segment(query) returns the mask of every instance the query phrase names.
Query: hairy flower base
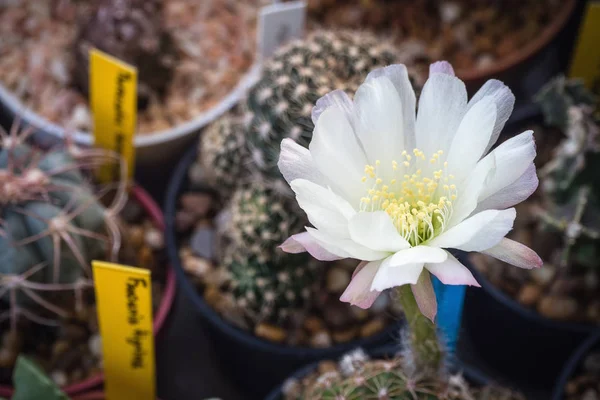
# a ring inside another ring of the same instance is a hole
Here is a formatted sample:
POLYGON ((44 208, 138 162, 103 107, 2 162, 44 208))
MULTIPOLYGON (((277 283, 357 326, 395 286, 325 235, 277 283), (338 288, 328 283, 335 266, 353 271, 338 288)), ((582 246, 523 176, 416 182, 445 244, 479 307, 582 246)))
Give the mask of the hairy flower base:
POLYGON ((394 225, 402 237, 408 241, 412 247, 425 242, 444 230, 452 214, 452 201, 457 199, 456 185, 452 183, 454 176, 448 173, 448 162, 439 160, 444 150, 436 151, 428 160, 420 149, 413 149, 414 158, 404 150, 402 154, 404 160, 400 166, 394 159, 391 163, 391 177, 386 179, 379 176, 378 170, 381 165, 380 160, 376 160, 375 165, 366 165, 364 170, 365 174, 361 180, 367 187, 366 196, 361 198, 359 210, 371 212, 383 210, 390 216, 394 225), (422 165, 428 162, 430 166, 422 165))

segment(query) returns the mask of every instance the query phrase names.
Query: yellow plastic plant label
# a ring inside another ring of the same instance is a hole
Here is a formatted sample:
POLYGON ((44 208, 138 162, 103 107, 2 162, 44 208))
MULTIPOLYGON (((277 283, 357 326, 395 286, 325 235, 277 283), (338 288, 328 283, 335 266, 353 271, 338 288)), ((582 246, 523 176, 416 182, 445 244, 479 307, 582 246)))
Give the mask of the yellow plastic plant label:
POLYGON ((600 43, 600 2, 599 1, 589 2, 581 25, 578 38, 570 68, 570 76, 583 79, 587 87, 591 89, 595 94, 600 95, 600 52, 598 49, 598 43, 600 43))
POLYGON ((103 345, 103 361, 105 380, 106 400, 134 399, 139 400, 155 400, 155 368, 150 270, 130 267, 104 262, 92 261, 99 326, 103 345))
MULTIPOLYGON (((119 60, 96 49, 91 49, 90 54, 90 101, 94 122, 94 146, 117 151, 126 161, 129 177, 133 177, 135 157, 134 137, 137 121, 137 69, 119 60)), ((105 183, 117 180, 119 175, 119 165, 115 163, 101 168, 99 172, 99 179, 105 183)))

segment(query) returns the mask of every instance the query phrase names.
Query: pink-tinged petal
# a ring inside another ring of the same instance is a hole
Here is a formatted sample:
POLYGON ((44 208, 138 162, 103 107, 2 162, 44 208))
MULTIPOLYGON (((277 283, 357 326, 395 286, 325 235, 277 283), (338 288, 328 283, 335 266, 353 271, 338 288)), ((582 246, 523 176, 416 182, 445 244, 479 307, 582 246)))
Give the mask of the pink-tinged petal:
POLYGON ((423 269, 423 262, 396 266, 391 266, 390 261, 391 257, 387 257, 383 262, 379 268, 371 286, 372 290, 382 291, 389 288, 401 286, 407 284, 416 284, 423 269))
POLYGON ((308 232, 304 232, 292 236, 286 240, 283 244, 279 246, 284 252, 295 254, 304 252, 308 252, 315 258, 322 261, 331 261, 338 260, 343 258, 328 251, 319 245, 313 237, 308 232))
POLYGON ((354 109, 354 104, 345 91, 339 89, 331 92, 318 99, 312 111, 311 117, 314 124, 316 125, 319 118, 326 109, 332 106, 336 106, 343 110, 351 122, 354 109))
POLYGON ((455 73, 452 66, 449 62, 445 61, 439 61, 430 65, 429 73, 430 75, 434 73, 441 73, 453 76, 455 76, 455 73))
POLYGON ((534 193, 538 186, 539 182, 536 172, 535 166, 532 162, 526 170, 516 181, 483 200, 479 202, 474 213, 489 209, 504 209, 515 205, 522 202, 534 193))
POLYGON ((436 297, 431 280, 429 272, 423 270, 416 284, 410 286, 418 306, 422 314, 433 322, 435 322, 435 317, 437 313, 437 302, 436 297))
POLYGON ((340 301, 349 303, 364 309, 369 308, 377 298, 381 292, 371 289, 372 282, 382 261, 383 260, 368 262, 361 262, 357 267, 350 283, 340 298, 340 301))
POLYGON ((482 252, 483 253, 515 266, 526 269, 540 268, 544 263, 535 251, 520 243, 504 237, 499 244, 489 249, 482 252))
POLYGON ((425 268, 438 278, 443 283, 449 285, 467 285, 480 287, 479 283, 476 281, 471 272, 454 257, 449 252, 445 262, 433 264, 425 264, 425 268))
POLYGON ((320 173, 313 161, 310 153, 308 149, 301 146, 289 138, 284 138, 281 144, 281 149, 278 163, 278 167, 285 179, 289 183, 296 179, 305 179, 325 187, 329 186, 330 182, 320 173))

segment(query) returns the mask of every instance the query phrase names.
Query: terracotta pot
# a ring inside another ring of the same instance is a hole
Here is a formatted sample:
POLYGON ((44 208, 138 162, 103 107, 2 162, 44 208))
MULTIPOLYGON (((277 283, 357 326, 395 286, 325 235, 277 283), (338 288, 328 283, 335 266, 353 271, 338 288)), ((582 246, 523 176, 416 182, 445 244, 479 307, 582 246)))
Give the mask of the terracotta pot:
MULTIPOLYGON (((174 270, 169 266, 167 270, 165 287, 162 299, 158 309, 154 316, 153 326, 155 336, 160 332, 164 325, 175 298, 176 286, 176 282, 174 270)), ((130 194, 142 207, 146 213, 151 219, 155 227, 164 231, 165 223, 162 212, 156 203, 144 189, 138 186, 134 186, 130 194)), ((101 373, 78 382, 61 388, 67 395, 71 396, 85 392, 98 387, 102 385, 104 381, 104 375, 101 373)), ((12 396, 13 390, 12 386, 6 385, 0 385, 0 396, 8 397, 12 396)), ((88 400, 95 399, 94 396, 88 400)))

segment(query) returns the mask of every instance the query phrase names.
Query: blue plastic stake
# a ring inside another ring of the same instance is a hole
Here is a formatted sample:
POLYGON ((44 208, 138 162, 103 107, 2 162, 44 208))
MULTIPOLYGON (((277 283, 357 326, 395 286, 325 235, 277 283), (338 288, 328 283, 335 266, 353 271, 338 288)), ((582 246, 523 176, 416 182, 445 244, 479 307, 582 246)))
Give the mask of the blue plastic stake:
POLYGON ((455 350, 459 332, 465 292, 466 286, 462 285, 445 285, 438 280, 435 276, 432 276, 432 281, 438 304, 438 310, 436 319, 436 323, 443 339, 446 343, 448 354, 451 358, 455 350))

